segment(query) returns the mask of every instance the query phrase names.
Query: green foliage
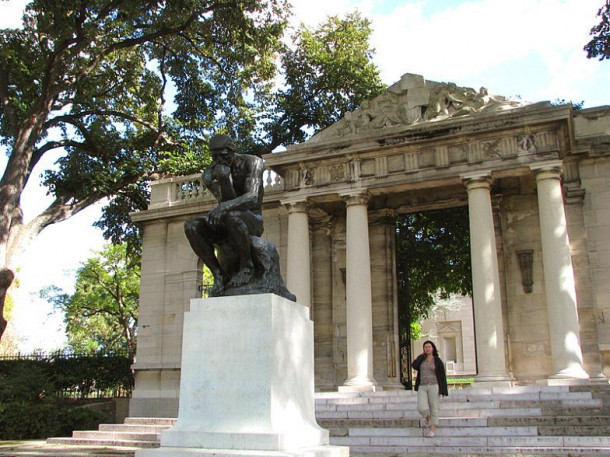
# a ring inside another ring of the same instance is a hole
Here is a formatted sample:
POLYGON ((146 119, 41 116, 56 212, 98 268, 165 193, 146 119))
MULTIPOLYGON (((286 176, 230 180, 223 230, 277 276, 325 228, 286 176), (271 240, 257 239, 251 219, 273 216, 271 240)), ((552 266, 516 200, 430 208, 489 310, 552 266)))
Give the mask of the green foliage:
POLYGON ((16 402, 39 403, 58 399, 68 396, 78 398, 86 398, 94 392, 109 392, 117 395, 121 392, 130 392, 133 386, 134 380, 131 368, 131 357, 121 354, 107 354, 101 353, 67 357, 60 353, 47 358, 0 360, 0 403, 16 402))
POLYGON ((584 104, 584 100, 579 102, 566 101, 565 99, 557 99, 550 103, 557 106, 562 105, 571 104, 574 110, 580 110, 583 108, 584 104))
POLYGON ((14 402, 10 403, 0 403, 0 440, 45 439, 49 437, 71 436, 73 430, 87 430, 94 429, 107 418, 102 412, 76 405, 71 402, 46 403, 36 404, 21 402, 14 402))
POLYGON ((421 339, 421 325, 419 322, 415 321, 415 322, 411 321, 410 324, 410 338, 413 342, 414 341, 421 339))
MULTIPOLYGON (((27 6, 24 30, 0 30, 0 144, 7 146, 11 159, 0 188, 0 212, 8 215, 19 214, 20 195, 36 163, 51 150, 64 151, 54 168, 44 171, 44 184, 56 199, 28 228, 37 232, 105 198, 110 202, 103 210, 102 219, 96 224, 114 244, 127 243, 130 254, 140 251, 140 231, 130 223, 129 212, 145 209, 149 200, 147 181, 171 174, 197 174, 210 161, 205 139, 216 132, 232 134, 242 151, 260 155, 290 143, 301 141, 357 107, 363 99, 375 96, 383 89, 368 43, 371 24, 355 12, 344 19, 332 18, 315 31, 302 26, 294 35, 291 47, 282 45, 288 13, 286 0, 208 0, 115 2, 111 0, 35 0, 27 6)), ((0 245, 13 226, 21 224, 21 219, 0 219, 0 245)), ((25 237, 25 230, 10 232, 25 237)), ((11 246, 26 246, 15 241, 11 246)))
POLYGON ((0 363, 0 402, 39 402, 55 391, 55 384, 50 372, 48 364, 40 363, 29 360, 23 360, 21 361, 4 361, 0 363))
MULTIPOLYGON (((286 23, 287 11, 285 0, 191 0, 166 2, 162 0, 119 2, 111 0, 35 0, 27 5, 23 30, 0 29, 0 144, 6 147, 10 158, 0 185, 0 219, 0 245, 14 249, 23 246, 46 226, 64 220, 95 202, 107 198, 111 201, 99 224, 115 243, 127 241, 132 251, 139 249, 139 232, 130 225, 128 211, 145 209, 148 201, 147 180, 172 172, 192 173, 200 170, 208 160, 205 141, 209 133, 220 126, 231 126, 253 118, 250 95, 265 90, 275 71, 274 61, 286 23), (43 183, 55 201, 25 227, 20 216, 20 197, 35 165, 51 150, 63 153, 54 166, 43 173, 43 183), (170 117, 166 96, 176 94, 171 103, 174 113, 170 117), (9 236, 20 236, 22 240, 9 242, 9 236)), ((16 263, 2 257, 3 265, 16 263)), ((7 257, 19 255, 7 249, 7 257)))
POLYGON ((139 304, 139 288, 140 272, 139 257, 134 259, 128 256, 126 243, 121 245, 107 245, 105 249, 86 261, 76 272, 75 292, 71 295, 63 293, 60 289, 52 286, 41 291, 41 296, 63 312, 68 336, 68 344, 77 352, 119 351, 135 355, 137 320, 139 304))
POLYGON ((132 391, 134 381, 131 369, 131 358, 123 355, 112 355, 96 354, 84 356, 66 357, 60 353, 49 357, 26 359, 0 360, 0 440, 42 439, 53 436, 70 436, 73 430, 96 429, 99 423, 110 419, 106 414, 83 406, 83 400, 74 400, 84 398, 95 392, 105 391, 110 396, 132 391))
POLYGON ((214 283, 214 279, 212 274, 209 268, 204 264, 203 266, 202 289, 203 289, 202 294, 202 298, 208 298, 209 296, 209 291, 211 287, 212 287, 214 283))
POLYGON ((606 0, 604 5, 598 10, 598 15, 601 19, 600 23, 591 29, 590 34, 593 37, 590 42, 585 45, 584 49, 587 53, 587 58, 597 58, 601 61, 605 59, 610 59, 610 0, 606 0))
POLYGON ((405 328, 411 323, 427 317, 434 303, 434 297, 439 296, 442 300, 453 294, 468 295, 472 294, 468 212, 466 206, 450 209, 408 214, 398 218, 396 228, 398 292, 399 296, 401 327, 405 328))
POLYGON ((131 369, 131 357, 119 354, 111 355, 99 352, 77 357, 54 357, 52 361, 52 375, 54 379, 54 386, 57 391, 75 393, 82 398, 89 396, 94 390, 104 392, 117 391, 131 391, 134 381, 131 369))
POLYGON ((371 60, 374 51, 369 47, 369 38, 371 33, 370 22, 357 12, 346 15, 344 19, 331 17, 317 29, 312 30, 302 25, 292 36, 293 45, 282 55, 282 63, 285 88, 280 89, 274 97, 274 106, 268 119, 264 124, 266 150, 271 151, 277 146, 301 142, 307 139, 311 134, 323 129, 340 119, 346 112, 355 110, 363 100, 375 97, 385 89, 379 78, 378 70, 371 60))

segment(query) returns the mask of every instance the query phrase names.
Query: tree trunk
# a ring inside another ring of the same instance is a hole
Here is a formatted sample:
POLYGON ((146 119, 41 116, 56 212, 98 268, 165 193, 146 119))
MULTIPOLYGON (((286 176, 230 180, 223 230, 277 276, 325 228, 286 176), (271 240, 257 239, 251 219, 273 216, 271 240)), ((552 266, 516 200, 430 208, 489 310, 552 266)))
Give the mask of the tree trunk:
MULTIPOLYGON (((2 269, 0 272, 0 311, 4 312, 3 311, 6 294, 7 290, 12 283, 14 278, 14 274, 11 270, 7 269, 2 269)), ((2 313, 0 313, 0 340, 6 328, 7 322, 2 313)))

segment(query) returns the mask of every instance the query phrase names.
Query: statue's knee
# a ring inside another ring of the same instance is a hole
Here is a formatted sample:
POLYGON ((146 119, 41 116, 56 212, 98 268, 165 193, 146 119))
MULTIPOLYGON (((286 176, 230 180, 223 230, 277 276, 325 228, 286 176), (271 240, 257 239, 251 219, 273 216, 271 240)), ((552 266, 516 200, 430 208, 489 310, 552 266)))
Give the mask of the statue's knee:
POLYGON ((240 212, 229 212, 225 217, 225 224, 229 227, 236 227, 242 229, 247 229, 247 225, 246 225, 240 212))
POLYGON ((184 222, 184 229, 185 233, 189 238, 197 234, 197 225, 196 220, 192 219, 191 219, 184 222))

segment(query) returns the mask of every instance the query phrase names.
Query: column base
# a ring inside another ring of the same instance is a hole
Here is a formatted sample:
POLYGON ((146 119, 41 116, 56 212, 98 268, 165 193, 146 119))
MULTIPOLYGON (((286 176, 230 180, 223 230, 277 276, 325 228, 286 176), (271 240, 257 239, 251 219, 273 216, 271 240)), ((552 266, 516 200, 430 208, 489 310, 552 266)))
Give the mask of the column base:
POLYGON ((355 376, 346 380, 343 385, 338 387, 338 392, 371 392, 380 391, 384 389, 380 386, 378 386, 376 380, 366 377, 355 376))
POLYGON ((474 379, 473 386, 482 387, 511 387, 515 384, 511 377, 505 374, 479 374, 474 379))
POLYGON ((587 373, 582 369, 566 369, 552 375, 547 379, 547 386, 559 386, 582 385, 589 385, 591 381, 587 373))
POLYGON ((603 385, 610 384, 610 380, 605 376, 602 374, 598 375, 592 376, 589 379, 590 384, 601 385, 603 385))
POLYGON ((564 379, 569 380, 589 380, 589 376, 587 372, 581 367, 577 367, 575 368, 567 368, 559 371, 551 375, 548 379, 556 379, 560 380, 564 379))
POLYGON ((344 385, 342 386, 338 386, 338 392, 372 392, 381 391, 384 389, 380 386, 375 385, 363 386, 356 386, 358 385, 348 386, 344 385))

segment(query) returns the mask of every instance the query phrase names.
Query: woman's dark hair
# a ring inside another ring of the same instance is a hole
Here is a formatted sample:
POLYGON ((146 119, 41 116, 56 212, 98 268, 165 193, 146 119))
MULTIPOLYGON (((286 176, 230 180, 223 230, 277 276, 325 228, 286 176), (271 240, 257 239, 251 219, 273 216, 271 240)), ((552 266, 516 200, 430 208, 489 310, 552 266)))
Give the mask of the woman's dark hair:
POLYGON ((428 340, 424 342, 423 345, 424 347, 426 344, 430 344, 433 348, 433 355, 434 357, 438 357, 438 352, 436 346, 432 341, 428 340))

